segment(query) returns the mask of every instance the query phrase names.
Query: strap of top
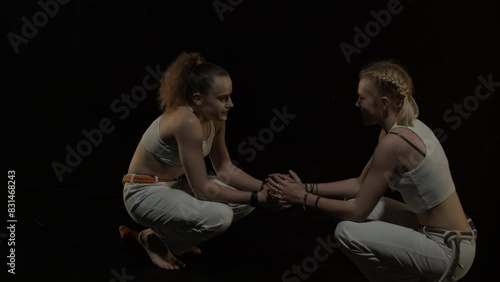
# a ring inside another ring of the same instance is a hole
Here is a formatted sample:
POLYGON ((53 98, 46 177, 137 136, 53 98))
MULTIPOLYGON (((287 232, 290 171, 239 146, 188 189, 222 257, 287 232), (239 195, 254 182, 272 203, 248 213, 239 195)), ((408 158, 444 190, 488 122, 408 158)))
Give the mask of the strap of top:
POLYGON ((406 138, 402 135, 396 132, 389 132, 389 134, 395 134, 402 138, 403 140, 415 149, 419 153, 424 157, 426 156, 424 152, 423 152, 411 142, 406 138))

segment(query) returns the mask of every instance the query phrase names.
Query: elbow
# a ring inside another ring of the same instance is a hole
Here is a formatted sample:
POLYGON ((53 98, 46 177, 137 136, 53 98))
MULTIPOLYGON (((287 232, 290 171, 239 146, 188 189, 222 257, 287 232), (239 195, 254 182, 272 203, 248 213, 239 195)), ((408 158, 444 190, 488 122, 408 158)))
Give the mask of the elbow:
POLYGON ((371 212, 372 211, 365 209, 367 208, 361 207, 360 208, 359 203, 356 203, 356 200, 353 200, 352 203, 351 210, 347 219, 356 222, 363 222, 367 220, 371 212))
POLYGON ((219 180, 227 184, 229 184, 231 179, 237 177, 237 176, 240 172, 238 168, 231 162, 225 162, 225 163, 216 167, 214 165, 214 170, 216 175, 219 180))
POLYGON ((207 180, 203 185, 192 187, 192 191, 193 191, 195 197, 201 200, 211 201, 216 200, 220 192, 221 187, 215 183, 207 180))
POLYGON ((352 191, 354 197, 358 194, 361 188, 362 184, 364 180, 364 178, 360 176, 361 177, 354 178, 354 183, 352 191))
POLYGON ((346 219, 351 221, 358 222, 365 222, 368 217, 368 216, 362 213, 355 212, 346 218, 346 219))
POLYGON ((203 200, 207 200, 205 195, 206 194, 202 193, 202 189, 197 188, 193 187, 191 189, 192 193, 193 191, 193 196, 198 199, 203 200))
POLYGON ((353 215, 353 217, 349 219, 349 220, 360 223, 366 221, 367 217, 368 218, 367 216, 359 215, 353 215))

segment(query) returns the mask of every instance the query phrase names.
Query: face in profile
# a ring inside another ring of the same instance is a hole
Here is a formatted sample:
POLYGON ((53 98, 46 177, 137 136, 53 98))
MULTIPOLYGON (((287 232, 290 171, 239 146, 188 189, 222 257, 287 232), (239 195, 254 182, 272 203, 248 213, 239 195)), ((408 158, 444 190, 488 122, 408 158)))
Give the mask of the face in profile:
POLYGON ((380 102, 379 104, 380 98, 376 87, 371 78, 362 78, 358 84, 358 98, 355 104, 360 110, 362 115, 363 125, 371 125, 380 123, 381 115, 380 102))
POLYGON ((207 119, 212 120, 219 120, 223 121, 227 120, 229 110, 234 106, 231 99, 232 87, 232 79, 228 76, 219 76, 215 77, 211 88, 206 95, 203 96, 203 112, 207 119))

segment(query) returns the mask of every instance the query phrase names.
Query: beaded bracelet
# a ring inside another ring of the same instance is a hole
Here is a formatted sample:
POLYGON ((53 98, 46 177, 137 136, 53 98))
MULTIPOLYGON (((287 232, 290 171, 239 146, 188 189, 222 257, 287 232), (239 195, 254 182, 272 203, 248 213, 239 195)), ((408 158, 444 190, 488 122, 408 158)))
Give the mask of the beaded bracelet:
POLYGON ((318 183, 303 183, 306 191, 307 192, 314 194, 318 194, 318 183))
POLYGON ((309 194, 307 191, 305 195, 304 193, 303 201, 303 205, 301 206, 303 206, 303 210, 306 210, 307 198, 309 194))
POLYGON ((319 200, 321 197, 322 196, 317 196, 314 207, 316 211, 318 208, 318 204, 319 200))

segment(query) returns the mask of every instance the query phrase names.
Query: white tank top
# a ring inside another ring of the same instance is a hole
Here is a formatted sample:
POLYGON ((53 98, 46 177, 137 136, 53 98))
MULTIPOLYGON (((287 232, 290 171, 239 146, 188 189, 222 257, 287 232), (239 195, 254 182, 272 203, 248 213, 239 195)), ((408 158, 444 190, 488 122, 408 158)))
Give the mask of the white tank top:
POLYGON ((427 127, 424 123, 416 118, 411 126, 394 125, 389 131, 390 133, 394 128, 403 127, 411 130, 422 139, 426 147, 424 160, 414 169, 407 172, 394 172, 388 180, 390 188, 400 192, 404 201, 412 212, 420 213, 436 206, 448 198, 455 190, 455 186, 451 174, 447 158, 439 140, 437 139, 431 129, 427 127))
MULTIPOLYGON (((173 166, 181 166, 177 143, 175 139, 167 140, 163 141, 160 137, 159 128, 161 117, 161 116, 155 119, 147 129, 142 137, 142 141, 147 151, 151 153, 157 160, 163 163, 173 166)), ((210 152, 212 144, 215 134, 215 127, 213 121, 209 121, 210 131, 209 137, 202 142, 203 154, 205 158, 210 152)), ((193 110, 189 107, 188 107, 191 111, 193 110)))

